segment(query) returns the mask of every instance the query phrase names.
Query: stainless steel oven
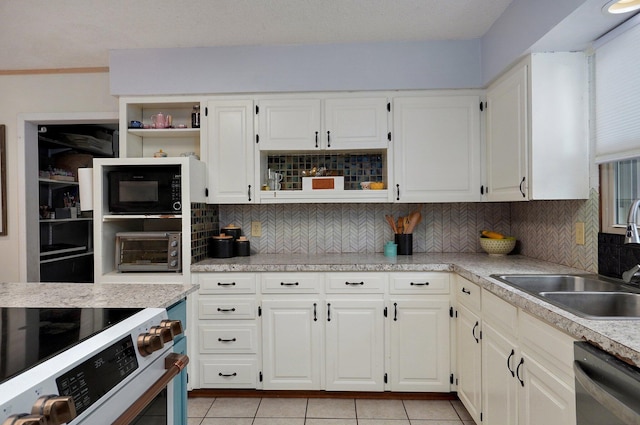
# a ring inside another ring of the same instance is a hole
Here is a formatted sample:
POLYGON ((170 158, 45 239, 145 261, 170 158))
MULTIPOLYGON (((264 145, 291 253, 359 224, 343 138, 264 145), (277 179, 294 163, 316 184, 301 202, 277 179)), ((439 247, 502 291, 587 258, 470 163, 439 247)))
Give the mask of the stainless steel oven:
POLYGON ((89 309, 53 309, 53 314, 75 316, 68 319, 42 319, 42 309, 23 312, 3 309, 0 323, 3 333, 3 341, 0 347, 0 369, 5 375, 0 383, 0 425, 15 425, 45 423, 96 424, 176 424, 174 408, 177 396, 174 381, 188 363, 188 356, 174 352, 174 338, 182 332, 181 322, 169 319, 166 309, 148 308, 143 310, 126 312, 127 317, 114 320, 104 319, 105 311, 89 309), (59 343, 68 346, 51 348, 51 344, 60 338, 66 340, 69 329, 73 334, 68 341, 59 343), (14 355, 8 351, 10 346, 20 348, 14 355), (43 339, 42 327, 49 329, 43 339), (25 363, 19 359, 25 357, 32 358, 25 363))

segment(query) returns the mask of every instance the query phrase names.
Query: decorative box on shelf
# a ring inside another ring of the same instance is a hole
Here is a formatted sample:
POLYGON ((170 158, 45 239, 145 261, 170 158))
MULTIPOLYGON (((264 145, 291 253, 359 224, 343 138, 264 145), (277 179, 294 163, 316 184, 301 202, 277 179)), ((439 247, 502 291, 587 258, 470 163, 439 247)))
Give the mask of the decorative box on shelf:
POLYGON ((318 177, 302 177, 302 187, 303 191, 326 190, 335 190, 344 191, 344 176, 322 176, 318 177))

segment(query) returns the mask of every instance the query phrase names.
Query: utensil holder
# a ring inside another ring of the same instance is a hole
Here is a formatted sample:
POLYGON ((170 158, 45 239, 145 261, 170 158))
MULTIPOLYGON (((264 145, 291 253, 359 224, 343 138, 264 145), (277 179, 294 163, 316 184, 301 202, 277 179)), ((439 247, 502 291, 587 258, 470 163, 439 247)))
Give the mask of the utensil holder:
POLYGON ((412 234, 395 234, 395 242, 397 245, 397 255, 412 255, 413 239, 412 234))

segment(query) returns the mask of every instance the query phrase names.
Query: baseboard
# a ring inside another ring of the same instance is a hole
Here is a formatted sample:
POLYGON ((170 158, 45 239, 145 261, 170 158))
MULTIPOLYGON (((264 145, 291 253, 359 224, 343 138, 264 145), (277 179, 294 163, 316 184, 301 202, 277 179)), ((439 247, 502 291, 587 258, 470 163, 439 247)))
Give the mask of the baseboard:
POLYGON ((212 398, 217 397, 237 397, 270 398, 337 398, 360 399, 391 399, 414 400, 458 400, 456 392, 445 393, 419 392, 362 392, 340 391, 321 391, 299 390, 263 390, 241 389, 196 389, 188 392, 189 398, 206 397, 212 398))

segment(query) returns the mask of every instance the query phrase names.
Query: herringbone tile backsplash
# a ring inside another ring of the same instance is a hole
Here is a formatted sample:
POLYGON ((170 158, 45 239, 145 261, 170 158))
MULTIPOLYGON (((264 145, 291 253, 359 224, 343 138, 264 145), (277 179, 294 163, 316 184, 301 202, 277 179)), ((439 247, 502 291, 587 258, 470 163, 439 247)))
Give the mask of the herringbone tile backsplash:
POLYGON ((394 204, 301 204, 251 205, 220 205, 219 217, 221 226, 235 224, 240 226, 251 241, 253 253, 302 254, 343 253, 382 253, 384 243, 394 238, 384 217, 386 213, 396 217, 418 210, 422 213, 423 219, 414 232, 414 252, 436 253, 445 252, 482 253, 478 239, 480 230, 489 229, 518 237, 517 251, 531 257, 596 272, 597 266, 598 193, 593 189, 589 200, 557 201, 538 201, 507 203, 394 204), (579 221, 585 222, 586 245, 575 245, 575 223, 579 221), (262 222, 262 237, 251 237, 250 231, 252 221, 262 222))

